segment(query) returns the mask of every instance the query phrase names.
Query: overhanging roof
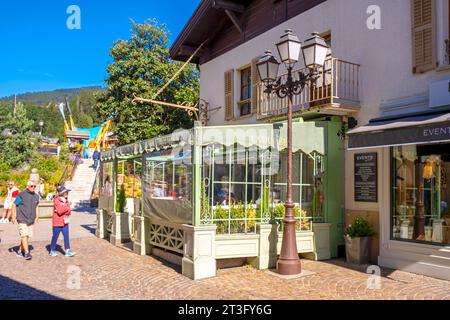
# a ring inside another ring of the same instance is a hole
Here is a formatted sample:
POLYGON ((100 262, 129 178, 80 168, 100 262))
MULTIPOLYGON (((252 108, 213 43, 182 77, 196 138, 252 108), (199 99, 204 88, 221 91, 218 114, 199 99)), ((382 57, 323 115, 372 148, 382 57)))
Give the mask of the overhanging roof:
MULTIPOLYGON (((214 3, 220 1, 208 0, 202 0, 197 8, 173 44, 170 49, 170 55, 172 59, 180 61, 186 61, 202 43, 209 41, 219 29, 223 27, 220 22, 226 17, 225 11, 214 7, 214 3)), ((245 0, 227 0, 227 2, 239 5, 250 2, 245 0)), ((199 63, 201 52, 191 61, 194 63, 199 63)))
POLYGON ((440 142, 446 142, 450 141, 450 111, 447 112, 419 114, 398 119, 372 120, 369 124, 352 130, 348 132, 349 138, 349 150, 371 148, 398 146, 402 145, 421 144, 440 142))
POLYGON ((66 131, 66 137, 68 138, 77 139, 81 139, 85 140, 90 139, 90 134, 89 132, 73 131, 66 131))

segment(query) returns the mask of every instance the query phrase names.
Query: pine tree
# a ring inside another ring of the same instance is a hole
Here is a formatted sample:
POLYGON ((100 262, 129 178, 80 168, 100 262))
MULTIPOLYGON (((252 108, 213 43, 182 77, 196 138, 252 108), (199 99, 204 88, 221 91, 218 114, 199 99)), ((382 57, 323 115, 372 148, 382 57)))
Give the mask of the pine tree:
POLYGON ((33 121, 28 118, 26 110, 22 104, 18 104, 15 113, 11 110, 7 115, 4 122, 3 120, 0 124, 0 162, 4 163, 14 168, 21 166, 27 162, 32 156, 34 149, 34 141, 32 137, 33 121))

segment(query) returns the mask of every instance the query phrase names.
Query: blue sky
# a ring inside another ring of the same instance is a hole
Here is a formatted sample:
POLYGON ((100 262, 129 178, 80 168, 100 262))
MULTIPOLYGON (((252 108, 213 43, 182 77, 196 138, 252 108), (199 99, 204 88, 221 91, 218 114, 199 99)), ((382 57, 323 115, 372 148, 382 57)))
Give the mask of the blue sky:
POLYGON ((139 23, 149 18, 156 18, 160 23, 165 22, 172 34, 171 41, 175 40, 201 0, 176 0, 168 1, 146 0, 126 0, 122 1, 110 0, 17 0, 17 1, 0 1, 0 97, 18 93, 69 88, 91 85, 102 85, 106 75, 106 66, 110 63, 109 50, 115 40, 128 38, 131 26, 129 18, 139 23), (69 16, 66 11, 70 5, 78 5, 81 10, 81 30, 69 30, 65 24, 69 16))

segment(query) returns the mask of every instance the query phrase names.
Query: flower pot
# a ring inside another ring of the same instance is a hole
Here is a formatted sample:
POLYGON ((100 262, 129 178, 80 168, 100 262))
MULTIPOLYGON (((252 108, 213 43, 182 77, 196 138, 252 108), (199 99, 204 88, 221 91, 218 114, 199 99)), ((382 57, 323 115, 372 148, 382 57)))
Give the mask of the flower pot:
POLYGON ((360 237, 350 238, 349 236, 345 236, 346 254, 347 261, 350 263, 359 265, 366 264, 369 262, 370 249, 371 245, 371 237, 360 237))

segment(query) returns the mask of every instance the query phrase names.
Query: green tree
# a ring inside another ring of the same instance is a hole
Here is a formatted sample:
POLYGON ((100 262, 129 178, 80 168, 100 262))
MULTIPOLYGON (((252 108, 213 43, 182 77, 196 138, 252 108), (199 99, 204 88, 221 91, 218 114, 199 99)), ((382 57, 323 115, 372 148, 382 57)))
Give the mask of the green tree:
POLYGON ((47 137, 58 138, 63 142, 64 136, 64 124, 63 120, 60 115, 59 111, 56 104, 52 104, 45 106, 39 106, 32 103, 28 102, 24 104, 27 111, 27 115, 29 119, 33 120, 34 124, 33 125, 33 130, 39 130, 39 122, 43 121, 42 135, 47 137))
POLYGON ((90 128, 94 126, 93 120, 90 116, 84 113, 82 113, 77 117, 76 126, 80 128, 90 128))
MULTIPOLYGON (((180 69, 181 64, 170 59, 168 46, 169 40, 165 25, 160 25, 154 20, 149 20, 141 24, 137 24, 132 21, 131 37, 127 40, 116 41, 110 53, 113 61, 107 68, 106 90, 97 94, 97 101, 96 110, 103 121, 111 117, 115 125, 115 130, 123 144, 154 137, 161 134, 166 134, 178 128, 187 128, 192 126, 192 121, 184 110, 153 105, 132 105, 133 94, 146 98, 150 98, 180 69)), ((168 102, 197 102, 199 89, 198 78, 198 72, 195 66, 190 65, 182 71, 178 77, 156 99, 168 102)))
POLYGON ((18 167, 22 165, 31 158, 34 150, 34 139, 32 139, 33 121, 28 118, 24 105, 18 103, 15 113, 12 111, 7 114, 4 121, 1 121, 0 126, 0 162, 5 163, 12 167, 18 167))

